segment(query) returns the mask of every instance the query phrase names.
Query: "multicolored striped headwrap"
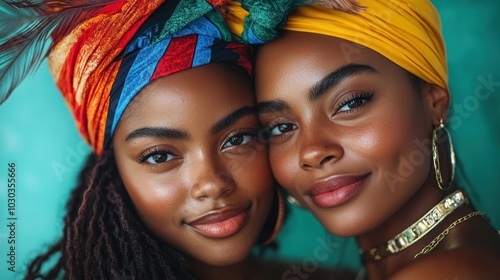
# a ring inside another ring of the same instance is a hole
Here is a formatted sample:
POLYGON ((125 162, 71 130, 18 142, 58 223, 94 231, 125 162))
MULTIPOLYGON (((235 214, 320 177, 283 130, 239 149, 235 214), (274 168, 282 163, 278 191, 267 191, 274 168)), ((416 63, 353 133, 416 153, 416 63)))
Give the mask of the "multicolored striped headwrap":
MULTIPOLYGON (((432 84, 448 89, 448 82, 445 47, 442 36, 440 18, 435 8, 429 0, 359 0, 354 4, 359 8, 352 9, 348 12, 334 9, 320 5, 301 6, 288 15, 288 21, 281 28, 287 30, 326 35, 347 40, 369 48, 379 53, 411 73, 432 84)), ((251 3, 244 4, 244 0, 239 0, 243 5, 233 3, 226 18, 228 25, 234 33, 244 41, 255 43, 247 39, 243 25, 252 26, 247 22, 253 18, 252 14, 251 3)), ((345 0, 322 0, 323 3, 332 2, 350 2, 345 0)), ((286 17, 287 13, 283 13, 281 17, 286 17)))
POLYGON ((153 80, 187 69, 215 62, 235 62, 251 73, 251 67, 247 46, 232 41, 232 36, 223 19, 223 7, 231 0, 173 0, 164 2, 159 0, 121 0, 105 6, 93 16, 74 28, 69 35, 60 40, 49 55, 49 63, 50 69, 76 120, 79 131, 90 144, 96 153, 100 154, 108 147, 119 120, 127 106, 140 90, 153 80))

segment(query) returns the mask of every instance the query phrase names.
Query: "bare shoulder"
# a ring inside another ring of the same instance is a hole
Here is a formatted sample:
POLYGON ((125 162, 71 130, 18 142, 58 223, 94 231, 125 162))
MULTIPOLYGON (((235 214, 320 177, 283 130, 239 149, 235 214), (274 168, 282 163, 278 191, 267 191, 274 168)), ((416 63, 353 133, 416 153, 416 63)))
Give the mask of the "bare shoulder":
POLYGON ((406 279, 404 280, 420 279, 464 280, 473 279, 499 279, 500 275, 500 252, 497 250, 481 248, 462 248, 451 250, 431 253, 420 257, 409 265, 401 269, 392 275, 390 279, 395 280, 406 279))

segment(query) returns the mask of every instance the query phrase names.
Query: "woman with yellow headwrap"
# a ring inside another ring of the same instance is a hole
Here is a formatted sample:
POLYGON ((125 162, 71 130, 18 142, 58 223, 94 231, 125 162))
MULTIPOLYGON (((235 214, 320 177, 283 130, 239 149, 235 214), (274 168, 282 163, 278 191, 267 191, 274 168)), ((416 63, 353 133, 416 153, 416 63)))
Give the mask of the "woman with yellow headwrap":
MULTIPOLYGON (((319 5, 301 7, 290 14, 279 38, 260 47, 256 64, 256 86, 260 121, 270 134, 270 165, 277 180, 333 234, 341 236, 355 236, 370 279, 493 279, 500 275, 500 237, 481 212, 476 211, 463 190, 454 182, 455 158, 452 142, 446 124, 450 103, 445 52, 438 13, 428 0, 359 0, 349 10, 343 11, 319 5)), ((252 14, 250 0, 232 4, 227 21, 233 32, 243 40, 258 43, 241 24, 250 20, 252 14)))

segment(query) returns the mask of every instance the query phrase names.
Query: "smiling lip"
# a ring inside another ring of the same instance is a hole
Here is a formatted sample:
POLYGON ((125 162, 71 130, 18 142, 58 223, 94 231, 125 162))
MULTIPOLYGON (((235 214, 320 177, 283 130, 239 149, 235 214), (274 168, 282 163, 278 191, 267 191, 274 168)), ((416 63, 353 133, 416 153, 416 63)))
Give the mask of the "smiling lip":
POLYGON ((308 190, 307 194, 311 196, 312 200, 318 207, 327 208, 338 206, 346 202, 359 192, 364 181, 371 174, 363 174, 365 175, 343 176, 333 176, 312 185, 308 190))
POLYGON ((199 233, 211 238, 224 238, 235 234, 241 230, 247 221, 247 212, 249 208, 224 208, 212 211, 207 214, 187 224, 199 233))

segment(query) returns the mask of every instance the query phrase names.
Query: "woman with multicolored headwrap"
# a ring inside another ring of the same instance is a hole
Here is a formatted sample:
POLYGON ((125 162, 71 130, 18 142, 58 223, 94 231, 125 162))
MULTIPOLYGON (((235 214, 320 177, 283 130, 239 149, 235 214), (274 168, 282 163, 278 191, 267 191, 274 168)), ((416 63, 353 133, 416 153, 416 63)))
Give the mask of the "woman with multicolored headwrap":
MULTIPOLYGON (((318 5, 302 7, 292 13, 278 38, 262 46, 258 52, 255 72, 259 118, 270 134, 270 161, 273 172, 278 181, 332 233, 341 236, 355 236, 370 279, 496 279, 500 273, 500 236, 481 212, 476 211, 464 192, 454 181, 455 155, 446 123, 450 103, 444 42, 441 35, 439 14, 428 0, 360 0, 347 12, 318 5)), ((228 24, 237 36, 248 41, 252 32, 241 26, 252 19, 251 1, 242 1, 242 5, 234 2, 229 11, 228 24)))
MULTIPOLYGON (((45 253, 31 263, 26 278, 69 279, 256 279, 271 278, 279 268, 265 269, 249 257, 254 245, 270 243, 282 224, 284 207, 268 165, 267 150, 257 137, 260 126, 255 109, 249 51, 247 46, 232 41, 232 37, 223 20, 223 6, 230 1, 167 1, 122 0, 98 3, 94 12, 81 1, 65 6, 53 6, 58 2, 11 4, 11 9, 24 11, 22 15, 39 12, 39 18, 54 20, 60 17, 61 22, 49 29, 54 40, 49 53, 50 69, 74 116, 80 132, 93 149, 68 203, 62 238, 45 253), (52 257, 56 257, 55 265, 49 268, 52 257)), ((3 41, 0 58, 4 59, 22 48, 25 41, 43 34, 44 22, 40 25, 25 27, 19 36, 3 41)), ((15 75, 10 82, 15 83, 15 75)))

